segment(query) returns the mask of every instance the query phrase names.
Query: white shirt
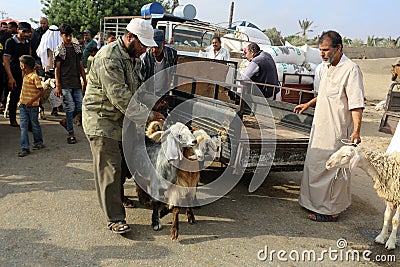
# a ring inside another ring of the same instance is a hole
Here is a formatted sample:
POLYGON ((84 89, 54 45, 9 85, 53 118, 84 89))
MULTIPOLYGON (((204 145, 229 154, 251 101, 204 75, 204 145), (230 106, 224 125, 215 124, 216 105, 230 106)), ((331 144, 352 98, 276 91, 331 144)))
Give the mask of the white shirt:
POLYGON ((154 83, 155 91, 158 92, 166 92, 163 89, 168 87, 168 71, 163 69, 165 69, 165 60, 164 58, 159 62, 156 58, 155 63, 155 74, 154 79, 155 77, 154 83))
POLYGON ((208 58, 212 59, 223 60, 227 61, 230 60, 230 55, 228 51, 225 48, 221 47, 219 51, 218 51, 215 55, 214 50, 212 47, 211 49, 207 51, 206 56, 208 58))

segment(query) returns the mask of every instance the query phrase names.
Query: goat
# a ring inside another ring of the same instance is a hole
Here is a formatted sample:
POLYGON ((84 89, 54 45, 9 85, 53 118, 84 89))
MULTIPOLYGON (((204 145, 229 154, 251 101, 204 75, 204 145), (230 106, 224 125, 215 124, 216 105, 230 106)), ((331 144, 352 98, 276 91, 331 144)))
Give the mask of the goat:
POLYGON ((379 235, 375 238, 375 242, 381 244, 385 244, 385 248, 389 250, 395 249, 397 229, 399 224, 400 210, 400 153, 396 152, 389 155, 377 152, 363 150, 361 147, 343 146, 330 157, 326 164, 326 169, 345 168, 349 167, 350 171, 354 169, 357 166, 365 171, 372 179, 374 183, 374 187, 379 197, 386 201, 386 207, 384 215, 384 222, 383 227, 379 235), (385 240, 388 236, 388 227, 391 219, 392 221, 392 231, 386 243, 385 240), (393 212, 396 207, 396 212, 393 217, 393 212))
MULTIPOLYGON (((161 229, 160 216, 159 211, 161 204, 161 197, 169 187, 169 184, 173 184, 176 182, 178 170, 179 162, 183 158, 182 149, 185 147, 190 147, 196 145, 196 139, 186 125, 178 122, 173 125, 162 133, 161 138, 161 142, 148 141, 146 144, 146 150, 149 157, 137 157, 137 170, 141 177, 148 180, 149 188, 149 192, 152 198, 152 228, 157 231, 161 229)), ((135 180, 140 177, 135 176, 135 180)))
POLYGON ((39 110, 39 114, 41 119, 46 120, 45 111, 44 106, 43 106, 46 101, 48 101, 49 98, 52 90, 56 87, 55 84, 55 79, 53 78, 49 78, 44 81, 41 82, 44 92, 44 94, 40 97, 39 110))
POLYGON ((183 150, 183 159, 179 164, 179 168, 175 185, 169 191, 169 202, 168 209, 162 209, 160 216, 162 217, 167 214, 171 209, 173 212, 173 222, 170 231, 170 236, 172 240, 177 240, 179 233, 179 217, 180 207, 183 199, 187 199, 186 212, 188 222, 191 224, 195 222, 195 218, 192 207, 193 201, 195 199, 196 187, 200 180, 200 161, 204 160, 207 151, 212 152, 213 157, 217 150, 217 146, 209 135, 203 130, 197 130, 192 133, 196 137, 197 143, 194 147, 185 147, 183 150))

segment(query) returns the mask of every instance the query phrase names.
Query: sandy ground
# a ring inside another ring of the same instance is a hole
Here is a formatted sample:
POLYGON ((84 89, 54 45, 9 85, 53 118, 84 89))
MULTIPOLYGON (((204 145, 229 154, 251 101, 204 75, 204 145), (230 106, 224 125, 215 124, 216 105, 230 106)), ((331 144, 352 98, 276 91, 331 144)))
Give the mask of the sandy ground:
POLYGON ((392 66, 396 61, 397 58, 381 58, 377 59, 356 59, 354 60, 360 67, 363 73, 365 90, 365 96, 367 100, 382 100, 386 98, 387 92, 391 84, 391 72, 392 66))
MULTIPOLYGON (((19 129, 12 128, 4 118, 0 119, 0 266, 217 266, 342 266, 397 266, 400 261, 400 248, 388 252, 380 245, 374 244, 373 240, 382 226, 384 204, 376 195, 370 178, 360 170, 355 170, 352 180, 353 204, 341 217, 337 223, 315 223, 306 219, 306 212, 298 206, 297 201, 301 176, 301 172, 283 173, 273 173, 256 192, 250 194, 247 189, 250 178, 246 176, 230 193, 219 200, 195 211, 197 221, 193 226, 186 223, 184 212, 180 215, 181 225, 179 238, 176 242, 169 239, 171 214, 163 219, 164 228, 156 233, 150 226, 151 211, 139 204, 137 208, 127 210, 127 221, 134 230, 125 236, 113 234, 105 228, 106 222, 98 204, 93 181, 90 150, 81 129, 77 129, 78 145, 67 145, 64 129, 58 124, 58 118, 49 116, 47 121, 41 121, 46 148, 23 158, 18 158, 19 142, 19 129), (393 256, 397 257, 397 263, 387 261, 383 263, 329 258, 326 253, 322 262, 298 261, 280 261, 275 254, 273 260, 259 260, 257 254, 264 249, 277 250, 304 252, 311 249, 319 255, 324 250, 335 249, 344 253, 352 249, 360 252, 372 250, 372 258, 393 256), (336 242, 341 238, 346 240, 347 248, 339 249, 336 242)), ((377 131, 382 113, 374 110, 374 104, 385 97, 390 81, 390 66, 392 59, 379 60, 358 60, 364 74, 366 88, 367 106, 364 114, 362 130, 363 144, 375 150, 384 151, 389 143, 391 136, 377 131), (379 65, 378 71, 374 70, 379 65)), ((125 191, 137 203, 133 182, 128 181, 125 191)), ((208 172, 201 175, 203 183, 219 173, 208 172)))

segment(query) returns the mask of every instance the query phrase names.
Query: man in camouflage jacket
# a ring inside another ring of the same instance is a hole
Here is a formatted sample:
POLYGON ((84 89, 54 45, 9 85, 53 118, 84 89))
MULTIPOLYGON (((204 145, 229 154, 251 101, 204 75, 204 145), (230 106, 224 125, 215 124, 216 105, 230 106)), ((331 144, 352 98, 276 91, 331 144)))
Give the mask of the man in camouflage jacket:
MULTIPOLYGON (((87 88, 83 102, 82 115, 84 131, 90 143, 93 159, 95 184, 100 203, 108 221, 108 227, 115 233, 121 234, 131 231, 130 226, 125 223, 125 210, 121 198, 121 156, 117 142, 122 141, 122 125, 129 106, 130 119, 138 125, 144 124, 150 111, 145 105, 132 98, 141 83, 140 69, 141 65, 139 57, 146 51, 146 47, 156 46, 153 37, 153 30, 150 24, 144 20, 135 18, 131 20, 126 29, 125 34, 116 41, 106 46, 99 51, 93 60, 89 76, 87 88)), ((160 113, 152 112, 153 119, 163 119, 160 113)))

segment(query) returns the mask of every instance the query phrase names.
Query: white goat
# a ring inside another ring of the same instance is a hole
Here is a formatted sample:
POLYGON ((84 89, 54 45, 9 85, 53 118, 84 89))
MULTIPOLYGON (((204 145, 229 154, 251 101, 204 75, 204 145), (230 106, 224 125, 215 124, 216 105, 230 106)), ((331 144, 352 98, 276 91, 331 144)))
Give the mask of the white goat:
POLYGON ((375 243, 384 244, 386 249, 390 250, 395 248, 396 241, 397 229, 399 224, 400 210, 400 153, 385 154, 377 152, 363 150, 361 147, 343 146, 338 151, 331 155, 330 159, 326 163, 326 169, 341 168, 349 168, 351 170, 357 166, 365 171, 372 179, 374 183, 374 187, 379 197, 385 200, 386 204, 386 209, 384 215, 384 222, 383 227, 379 235, 375 239, 375 243), (392 221, 392 231, 388 239, 385 244, 385 241, 388 236, 388 228, 391 219, 392 221), (396 212, 393 217, 393 212, 396 207, 396 212))
POLYGON ((203 130, 197 130, 192 133, 196 137, 197 143, 194 147, 185 147, 182 152, 184 157, 179 164, 179 168, 175 185, 170 188, 169 192, 169 204, 168 209, 162 210, 160 216, 164 216, 171 210, 173 210, 173 219, 172 226, 170 230, 170 236, 172 240, 176 240, 178 238, 179 224, 179 214, 180 208, 186 199, 188 201, 182 206, 186 206, 186 213, 188 221, 191 224, 195 222, 195 217, 193 211, 192 206, 196 193, 196 188, 200 180, 200 162, 204 160, 207 153, 211 155, 214 159, 217 151, 217 146, 210 136, 203 130))
MULTIPOLYGON (((152 202, 153 213, 152 218, 152 226, 154 230, 161 230, 161 224, 159 220, 159 209, 161 205, 160 199, 163 194, 168 188, 170 183, 174 184, 176 182, 179 163, 183 158, 182 149, 185 147, 191 147, 196 145, 196 139, 186 125, 178 122, 173 125, 162 133, 161 142, 157 143, 151 140, 152 143, 147 143, 146 146, 148 157, 137 157, 135 164, 140 176, 148 179, 150 194, 153 199, 152 202)), ((137 151, 136 154, 139 155, 145 151, 137 151)))

